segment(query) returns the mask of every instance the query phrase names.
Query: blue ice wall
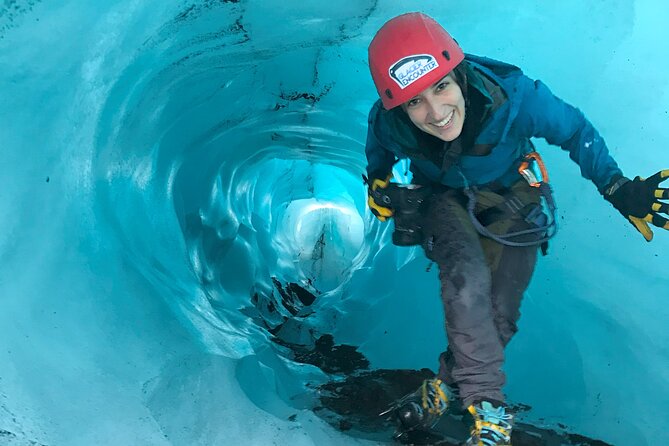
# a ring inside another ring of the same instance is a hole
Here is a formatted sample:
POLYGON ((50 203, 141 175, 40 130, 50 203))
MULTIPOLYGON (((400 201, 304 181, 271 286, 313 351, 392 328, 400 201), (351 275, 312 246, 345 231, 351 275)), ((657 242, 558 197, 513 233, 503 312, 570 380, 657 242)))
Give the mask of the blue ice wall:
MULTIPOLYGON (((648 175, 669 166, 667 55, 669 4, 656 0, 530 2, 346 0, 334 3, 280 0, 52 2, 12 0, 0 7, 0 442, 11 445, 202 445, 225 444, 373 444, 341 433, 313 413, 314 386, 329 379, 319 368, 289 361, 267 331, 280 325, 283 338, 299 343, 330 332, 338 342, 358 346, 376 368, 433 368, 445 342, 436 275, 420 251, 391 246, 389 225, 380 224, 366 211, 361 180, 366 113, 376 96, 366 66, 366 46, 376 30, 391 16, 418 8, 443 22, 467 51, 513 62, 547 83, 557 95, 580 107, 600 130, 627 176, 648 175), (265 318, 263 326, 253 314, 276 290, 274 281, 300 284, 319 296, 309 308, 265 318)), ((563 426, 616 445, 661 444, 669 439, 661 421, 669 418, 668 235, 659 233, 649 245, 582 178, 565 153, 540 141, 537 146, 549 163, 559 206, 560 232, 540 264, 524 302, 519 334, 508 349, 509 399, 533 407, 524 417, 532 423, 563 426)))

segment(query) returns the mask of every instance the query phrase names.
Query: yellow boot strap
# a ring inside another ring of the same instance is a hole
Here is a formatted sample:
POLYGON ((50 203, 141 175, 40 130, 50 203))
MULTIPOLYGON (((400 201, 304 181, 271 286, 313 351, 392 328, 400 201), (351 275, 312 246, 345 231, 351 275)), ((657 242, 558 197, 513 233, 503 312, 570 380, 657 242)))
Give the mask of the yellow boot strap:
POLYGON ((422 402, 423 408, 428 410, 428 412, 439 415, 439 405, 440 400, 448 401, 448 398, 444 391, 441 389, 441 385, 442 381, 439 379, 437 379, 431 384, 435 391, 435 395, 432 408, 430 408, 427 402, 428 400, 428 396, 427 387, 428 383, 427 381, 423 382, 422 389, 422 402))

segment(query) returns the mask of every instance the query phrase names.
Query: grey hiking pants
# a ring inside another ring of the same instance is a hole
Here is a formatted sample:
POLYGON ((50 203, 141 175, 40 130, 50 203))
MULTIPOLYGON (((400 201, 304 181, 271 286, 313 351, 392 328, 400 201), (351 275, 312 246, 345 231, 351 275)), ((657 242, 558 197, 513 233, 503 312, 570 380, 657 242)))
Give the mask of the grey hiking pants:
MULTIPOLYGON (((464 408, 483 400, 504 402, 503 387, 505 383, 505 376, 501 368, 504 361, 504 348, 516 332, 522 297, 530 281, 537 258, 537 247, 510 247, 479 235, 472 224, 466 208, 466 199, 461 191, 449 190, 432 197, 427 206, 424 228, 425 241, 423 245, 427 256, 438 265, 448 344, 448 349, 440 357, 439 377, 449 385, 458 385, 464 408)), ((518 214, 492 223, 487 228, 497 234, 526 229, 532 227, 518 214)), ((477 193, 476 213, 504 202, 505 198, 492 192, 477 193)), ((524 202, 540 202, 539 192, 523 181, 515 184, 512 188, 524 202)))

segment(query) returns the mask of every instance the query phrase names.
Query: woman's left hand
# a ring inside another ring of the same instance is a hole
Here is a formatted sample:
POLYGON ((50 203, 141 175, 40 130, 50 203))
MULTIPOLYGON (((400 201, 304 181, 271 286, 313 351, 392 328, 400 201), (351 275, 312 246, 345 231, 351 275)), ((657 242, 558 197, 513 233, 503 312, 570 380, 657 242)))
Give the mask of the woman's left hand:
POLYGON ((658 186, 669 177, 669 169, 658 172, 646 180, 638 176, 633 180, 623 177, 612 184, 605 192, 604 196, 621 214, 627 218, 644 237, 648 242, 652 241, 653 233, 648 223, 652 224, 657 227, 669 230, 669 219, 659 214, 669 215, 669 204, 658 200, 669 200, 669 189, 658 186))

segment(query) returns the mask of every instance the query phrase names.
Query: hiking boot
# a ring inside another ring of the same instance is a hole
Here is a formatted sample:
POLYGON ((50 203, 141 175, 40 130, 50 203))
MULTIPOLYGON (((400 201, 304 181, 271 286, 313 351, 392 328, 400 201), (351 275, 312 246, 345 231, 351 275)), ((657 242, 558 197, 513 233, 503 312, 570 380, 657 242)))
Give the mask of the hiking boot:
POLYGON ((468 410, 474 418, 474 424, 472 427, 470 438, 466 441, 466 446, 511 446, 511 436, 513 420, 513 416, 509 413, 507 413, 504 405, 500 405, 496 407, 491 403, 487 401, 483 401, 477 404, 469 406, 468 410))
POLYGON ((407 395, 401 399, 387 412, 398 422, 399 426, 400 432, 406 432, 416 430, 427 430, 434 426, 442 414, 448 409, 449 405, 456 397, 456 391, 438 378, 432 378, 424 381, 419 389, 412 393, 407 395))

